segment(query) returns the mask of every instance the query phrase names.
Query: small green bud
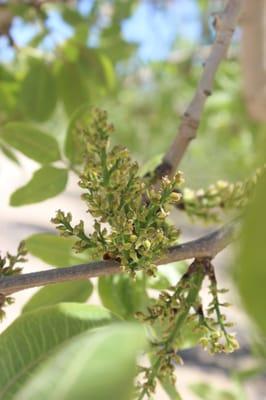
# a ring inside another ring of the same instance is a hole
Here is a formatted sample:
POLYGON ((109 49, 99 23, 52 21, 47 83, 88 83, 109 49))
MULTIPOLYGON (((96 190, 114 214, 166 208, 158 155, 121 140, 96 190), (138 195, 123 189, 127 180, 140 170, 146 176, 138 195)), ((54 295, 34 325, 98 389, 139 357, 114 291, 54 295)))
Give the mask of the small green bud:
POLYGON ((170 199, 175 202, 179 202, 181 200, 182 196, 181 194, 176 192, 172 192, 170 196, 170 199))
POLYGON ((151 242, 149 240, 145 240, 143 243, 144 248, 147 250, 149 250, 151 246, 151 242))
POLYGON ((132 242, 136 242, 137 238, 137 236, 135 235, 130 235, 130 241, 132 242))

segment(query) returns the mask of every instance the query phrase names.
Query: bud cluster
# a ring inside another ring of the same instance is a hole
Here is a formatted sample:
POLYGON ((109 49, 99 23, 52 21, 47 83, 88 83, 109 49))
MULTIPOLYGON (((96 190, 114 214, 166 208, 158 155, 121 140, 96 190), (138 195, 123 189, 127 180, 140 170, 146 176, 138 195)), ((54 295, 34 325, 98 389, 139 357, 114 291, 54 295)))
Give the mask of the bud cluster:
POLYGON ((226 322, 226 318, 219 308, 228 306, 228 303, 220 303, 218 297, 218 293, 225 293, 227 289, 218 290, 214 269, 208 258, 203 260, 195 260, 184 274, 175 287, 171 287, 167 290, 162 291, 159 296, 147 310, 147 313, 137 312, 136 316, 140 321, 148 323, 152 325, 154 333, 158 339, 154 345, 160 349, 156 352, 157 360, 156 364, 143 370, 145 381, 142 385, 142 390, 148 393, 152 393, 156 382, 156 377, 163 379, 165 375, 174 385, 175 378, 174 376, 175 364, 182 363, 182 359, 178 356, 177 351, 180 350, 182 331, 186 324, 189 324, 195 337, 195 342, 200 344, 212 354, 222 352, 232 352, 238 348, 238 343, 233 333, 227 333, 227 328, 233 325, 226 322), (212 299, 206 310, 207 317, 205 316, 199 294, 205 277, 208 277, 210 283, 209 288, 212 299), (156 368, 156 374, 153 373, 156 368))
POLYGON ((165 249, 176 242, 179 232, 167 222, 167 217, 172 206, 180 201, 181 195, 174 192, 176 186, 180 184, 182 177, 180 172, 171 180, 164 176, 158 190, 151 188, 147 181, 139 176, 139 168, 137 163, 132 161, 127 149, 118 145, 109 150, 109 136, 114 127, 107 122, 107 112, 97 109, 93 109, 91 125, 83 130, 83 138, 85 149, 85 161, 79 184, 84 191, 82 198, 86 203, 88 212, 95 218, 94 232, 87 236, 84 231, 84 225, 82 221, 76 226, 72 226, 71 222, 72 216, 59 211, 53 221, 62 235, 67 236, 73 236, 79 238, 74 247, 79 252, 90 248, 96 254, 102 256, 107 252, 110 258, 119 259, 123 269, 134 275, 137 270, 143 270, 149 275, 154 275, 156 270, 154 262, 156 258, 160 257, 165 249), (108 225, 110 230, 101 227, 103 223, 108 225))
MULTIPOLYGON (((25 246, 25 242, 23 240, 19 245, 17 250, 17 254, 16 255, 12 255, 8 252, 5 257, 1 257, 1 254, 0 257, 0 278, 19 274, 22 270, 22 268, 17 266, 18 263, 22 263, 27 261, 25 257, 27 253, 25 246)), ((0 320, 2 320, 5 315, 5 313, 3 309, 5 306, 13 303, 13 298, 9 296, 5 296, 4 294, 0 293, 0 320)))
POLYGON ((184 274, 175 287, 171 287, 166 291, 161 292, 158 299, 154 301, 153 305, 147 308, 147 314, 140 312, 136 313, 136 317, 140 320, 151 324, 153 328, 153 333, 157 338, 154 344, 155 347, 156 361, 150 368, 143 371, 145 380, 142 386, 142 393, 151 393, 156 383, 158 377, 163 380, 167 378, 173 385, 175 381, 175 364, 182 364, 182 360, 177 353, 179 349, 179 338, 183 327, 190 318, 190 311, 198 302, 199 292, 201 288, 204 276, 203 271, 203 266, 201 261, 195 260, 189 267, 186 273, 184 274))
POLYGON ((254 175, 248 179, 242 182, 230 183, 226 181, 219 180, 214 184, 210 185, 207 189, 200 189, 195 191, 187 188, 184 189, 182 201, 183 205, 188 215, 192 217, 200 218, 208 222, 215 222, 219 220, 221 209, 222 211, 237 210, 242 210, 247 204, 252 196, 256 184, 261 175, 265 173, 266 169, 266 165, 258 169, 257 169, 254 175))
POLYGON ((206 311, 206 317, 204 314, 202 307, 198 308, 199 321, 199 325, 198 329, 202 331, 202 336, 200 340, 201 345, 212 354, 221 352, 230 353, 238 349, 239 345, 234 334, 227 331, 227 328, 232 327, 232 323, 226 321, 226 315, 221 311, 221 307, 228 307, 231 305, 226 302, 221 303, 217 294, 223 294, 228 291, 225 289, 218 289, 214 268, 210 262, 206 262, 206 271, 210 282, 209 287, 209 292, 212 299, 206 311))

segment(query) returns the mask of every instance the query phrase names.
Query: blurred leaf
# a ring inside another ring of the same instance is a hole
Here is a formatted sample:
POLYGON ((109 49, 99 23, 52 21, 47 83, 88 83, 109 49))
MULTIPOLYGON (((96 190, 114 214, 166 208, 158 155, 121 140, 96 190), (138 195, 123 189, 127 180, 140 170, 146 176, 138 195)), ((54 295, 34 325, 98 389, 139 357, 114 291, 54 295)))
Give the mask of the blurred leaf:
POLYGON ((77 264, 88 262, 90 259, 90 255, 89 251, 85 251, 81 253, 77 253, 72 250, 72 248, 76 240, 74 238, 58 236, 50 234, 38 233, 40 234, 34 234, 26 239, 26 246, 29 252, 34 256, 40 259, 46 263, 58 267, 65 267, 77 264))
POLYGON ((11 122, 4 126, 1 131, 1 136, 5 141, 7 143, 28 157, 38 162, 43 164, 47 163, 51 163, 60 159, 60 154, 58 144, 56 140, 48 134, 31 125, 25 123, 15 122, 11 122))
POLYGON ((156 275, 155 277, 148 277, 147 280, 147 287, 157 290, 164 290, 170 287, 171 285, 171 284, 168 278, 159 271, 156 275))
POLYGON ((58 305, 47 307, 31 312, 23 314, 10 325, 0 336, 0 360, 1 364, 0 385, 0 398, 7 400, 11 399, 29 377, 33 371, 51 352, 68 339, 86 330, 91 329, 108 324, 114 321, 114 317, 106 310, 100 307, 77 303, 63 303, 58 305))
POLYGON ((137 49, 137 45, 134 43, 130 43, 123 38, 121 34, 121 25, 119 21, 114 22, 113 20, 113 23, 105 27, 102 30, 100 38, 100 45, 101 49, 103 49, 105 54, 115 63, 129 58, 135 53, 137 49))
POLYGON ((74 26, 81 23, 84 23, 84 19, 82 15, 76 10, 71 8, 67 5, 65 5, 61 4, 60 7, 62 16, 65 22, 69 24, 74 26))
POLYGON ((14 70, 11 71, 8 65, 5 67, 2 65, 0 65, 0 97, 1 117, 2 120, 3 116, 5 110, 6 111, 8 118, 16 108, 17 104, 17 99, 20 88, 20 83, 17 78, 16 74, 14 70))
POLYGON ((64 169, 60 169, 50 166, 45 166, 40 169, 36 171, 33 175, 32 179, 24 186, 16 190, 11 196, 10 201, 10 205, 14 206, 18 206, 40 202, 55 196, 62 192, 65 188, 67 181, 68 171, 64 169))
POLYGON ((13 162, 19 165, 19 161, 16 156, 16 155, 11 149, 11 148, 3 143, 1 143, 0 146, 1 150, 6 157, 13 162))
POLYGON ((66 302, 74 302, 83 303, 88 299, 91 294, 93 290, 93 286, 89 280, 78 281, 68 282, 50 285, 40 289, 39 291, 35 293, 25 305, 22 310, 23 313, 33 311, 38 308, 50 306, 55 305, 59 303, 66 302))
POLYGON ((3 111, 6 111, 8 117, 13 111, 16 108, 18 92, 19 88, 19 82, 12 82, 0 80, 0 99, 1 113, 3 116, 3 111))
POLYGON ((238 287, 244 304, 251 317, 255 321, 262 331, 265 336, 266 334, 265 294, 266 280, 266 247, 265 243, 266 233, 266 173, 257 184, 255 196, 247 212, 243 228, 240 259, 239 260, 239 266, 236 272, 236 283, 238 287))
POLYGON ((198 0, 199 8, 200 6, 201 11, 205 11, 206 13, 208 6, 208 0, 198 0))
POLYGON ((168 378, 167 380, 167 377, 162 378, 164 379, 160 379, 160 383, 162 386, 164 390, 167 394, 169 398, 169 399, 174 400, 182 400, 181 397, 178 392, 174 384, 172 384, 168 378))
POLYGON ((114 13, 113 17, 113 21, 116 23, 120 22, 125 19, 130 17, 131 13, 133 13, 134 9, 138 3, 136 0, 131 1, 117 0, 114 5, 114 8, 113 13, 114 13))
POLYGON ((116 77, 114 68, 110 58, 103 54, 100 54, 99 58, 101 63, 106 85, 109 90, 115 89, 114 88, 116 84, 116 77))
MULTIPOLYGON (((87 83, 86 82, 86 75, 83 74, 78 62, 73 63, 69 62, 64 62, 66 63, 62 64, 58 72, 58 84, 61 98, 63 102, 66 113, 70 116, 78 107, 84 103, 86 103, 90 100, 90 96, 87 83)), ((89 72, 87 70, 87 75, 89 72)))
POLYGON ((79 62, 80 66, 83 70, 84 75, 87 74, 89 78, 90 85, 95 87, 96 94, 102 88, 110 90, 114 88, 116 80, 113 65, 109 57, 101 53, 98 49, 83 47, 81 49, 79 62))
POLYGON ((216 388, 206 383, 197 383, 190 385, 190 387, 193 393, 197 395, 200 399, 205 400, 243 400, 239 396, 232 392, 225 390, 219 390, 216 388))
POLYGON ((57 102, 57 96, 55 80, 50 66, 46 64, 45 60, 34 60, 22 84, 20 102, 21 100, 21 106, 28 117, 34 120, 42 122, 48 119, 54 110, 57 102))
POLYGON ((87 21, 82 22, 84 23, 79 23, 75 28, 75 32, 74 39, 75 41, 85 45, 87 45, 89 34, 89 25, 87 21))
POLYGON ((179 335, 176 339, 176 345, 178 348, 183 350, 195 347, 199 342, 199 340, 202 336, 202 332, 197 331, 196 329, 198 325, 197 322, 193 321, 187 320, 185 324, 182 326, 182 330, 179 335))
POLYGON ((265 374, 266 370, 266 364, 262 365, 259 365, 252 368, 245 369, 241 370, 237 370, 233 371, 233 378, 238 381, 240 382, 244 382, 248 381, 248 380, 263 374, 265 374))
MULTIPOLYGON (((166 375, 157 378, 159 379, 161 385, 168 396, 170 400, 181 400, 181 397, 178 392, 175 386, 176 385, 172 383, 170 377, 166 375)), ((154 364, 156 361, 156 354, 155 354, 151 352, 149 355, 149 359, 151 364, 154 364)))
POLYGON ((78 48, 76 42, 72 41, 73 40, 68 40, 67 42, 63 44, 62 49, 64 56, 67 60, 71 62, 75 62, 78 60, 79 54, 79 46, 78 48))
POLYGON ((81 106, 72 114, 67 130, 65 145, 65 153, 68 158, 72 164, 80 164, 83 160, 83 151, 81 142, 78 134, 80 129, 85 127, 90 124, 91 118, 91 114, 90 112, 91 108, 89 104, 85 104, 81 106))
POLYGON ((46 27, 42 26, 42 31, 34 36, 30 41, 29 40, 28 46, 32 47, 36 47, 39 46, 44 39, 49 33, 49 29, 46 27))
MULTIPOLYGON (((266 364, 266 336, 264 335, 260 332, 253 332, 251 346, 251 351, 253 356, 257 359, 261 359, 264 365, 265 362, 266 364)), ((266 365, 265 363, 265 367, 266 369, 266 365)))
POLYGON ((117 400, 129 400, 133 398, 133 383, 136 370, 136 358, 139 352, 146 347, 145 335, 142 327, 135 325, 121 324, 111 326, 107 329, 103 328, 99 329, 92 333, 84 333, 74 338, 70 341, 53 356, 48 359, 35 373, 22 388, 14 399, 25 400, 67 400, 80 399, 103 400, 111 398, 117 400))
POLYGON ((143 309, 147 303, 148 299, 145 288, 145 283, 142 278, 138 277, 133 282, 132 278, 125 274, 118 274, 114 275, 100 277, 98 281, 98 291, 103 305, 115 313, 126 319, 131 319, 134 317, 134 313, 143 309))

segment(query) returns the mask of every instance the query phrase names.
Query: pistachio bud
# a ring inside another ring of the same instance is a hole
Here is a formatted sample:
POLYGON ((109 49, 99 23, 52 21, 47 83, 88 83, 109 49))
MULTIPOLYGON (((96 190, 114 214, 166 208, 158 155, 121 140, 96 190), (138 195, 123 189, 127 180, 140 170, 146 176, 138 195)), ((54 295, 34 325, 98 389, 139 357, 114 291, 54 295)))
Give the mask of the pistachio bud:
POLYGON ((182 197, 181 193, 173 192, 172 192, 170 196, 170 199, 175 202, 179 202, 180 201, 182 197))

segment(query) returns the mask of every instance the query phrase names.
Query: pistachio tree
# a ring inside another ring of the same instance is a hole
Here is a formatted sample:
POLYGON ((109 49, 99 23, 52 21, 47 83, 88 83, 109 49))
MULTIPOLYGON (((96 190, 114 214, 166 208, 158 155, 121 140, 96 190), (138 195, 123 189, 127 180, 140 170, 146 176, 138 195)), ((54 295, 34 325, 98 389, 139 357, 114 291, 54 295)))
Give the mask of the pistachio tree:
MULTIPOLYGON (((4 399, 98 399, 114 398, 122 400, 152 398, 160 382, 171 400, 181 398, 176 385, 176 364, 182 364, 181 352, 189 338, 190 348, 199 345, 211 354, 235 352, 240 347, 232 327, 238 321, 228 321, 225 309, 229 305, 226 299, 227 289, 220 286, 216 276, 215 256, 240 236, 243 246, 237 271, 237 284, 245 306, 261 332, 266 333, 263 302, 265 275, 265 211, 265 168, 263 156, 257 160, 257 167, 249 175, 245 169, 243 181, 231 182, 221 178, 206 188, 195 189, 186 184, 187 177, 180 166, 192 140, 196 138, 199 127, 209 124, 204 112, 205 104, 215 88, 215 78, 221 62, 225 59, 242 10, 242 0, 231 0, 215 18, 214 25, 216 36, 197 83, 193 81, 191 99, 180 119, 177 133, 163 155, 144 168, 122 141, 124 124, 112 124, 112 109, 117 123, 123 110, 114 110, 114 101, 124 89, 118 66, 126 65, 136 48, 121 37, 121 22, 130 15, 137 2, 115 1, 107 11, 101 2, 92 2, 86 14, 72 1, 60 2, 38 1, 5 3, 1 5, 5 19, 0 21, 0 32, 12 48, 15 57, 10 68, 1 67, 2 93, 0 145, 3 155, 19 165, 19 152, 39 164, 31 179, 11 194, 10 203, 13 208, 40 202, 64 192, 70 174, 74 175, 82 194, 80 201, 94 220, 92 230, 86 218, 76 223, 75 215, 58 205, 58 211, 51 218, 51 226, 56 228, 57 234, 35 233, 19 244, 15 256, 8 253, 0 257, 0 312, 3 319, 15 293, 32 287, 41 287, 24 306, 21 315, 0 335, 0 356, 2 371, 0 378, 0 397, 4 399), (195 222, 220 223, 219 227, 208 234, 187 242, 180 242, 180 229, 177 222, 171 219, 171 213, 175 208, 195 222), (71 27, 71 35, 44 52, 45 39, 50 36, 48 20, 52 9, 71 27), (38 28, 28 45, 20 48, 13 36, 12 27, 18 15, 26 23, 34 23, 38 28), (33 254, 54 268, 30 273, 22 271, 21 264, 26 262, 27 253, 33 254), (170 264, 184 260, 179 278, 173 283, 163 272, 170 264), (95 288, 89 279, 98 277, 97 289, 102 306, 85 304, 95 288), (99 35, 97 47, 88 46, 88 34, 97 30, 99 35), (206 306, 201 295, 207 283, 210 301, 206 306)), ((239 122, 245 126, 255 126, 249 119, 239 122)))

